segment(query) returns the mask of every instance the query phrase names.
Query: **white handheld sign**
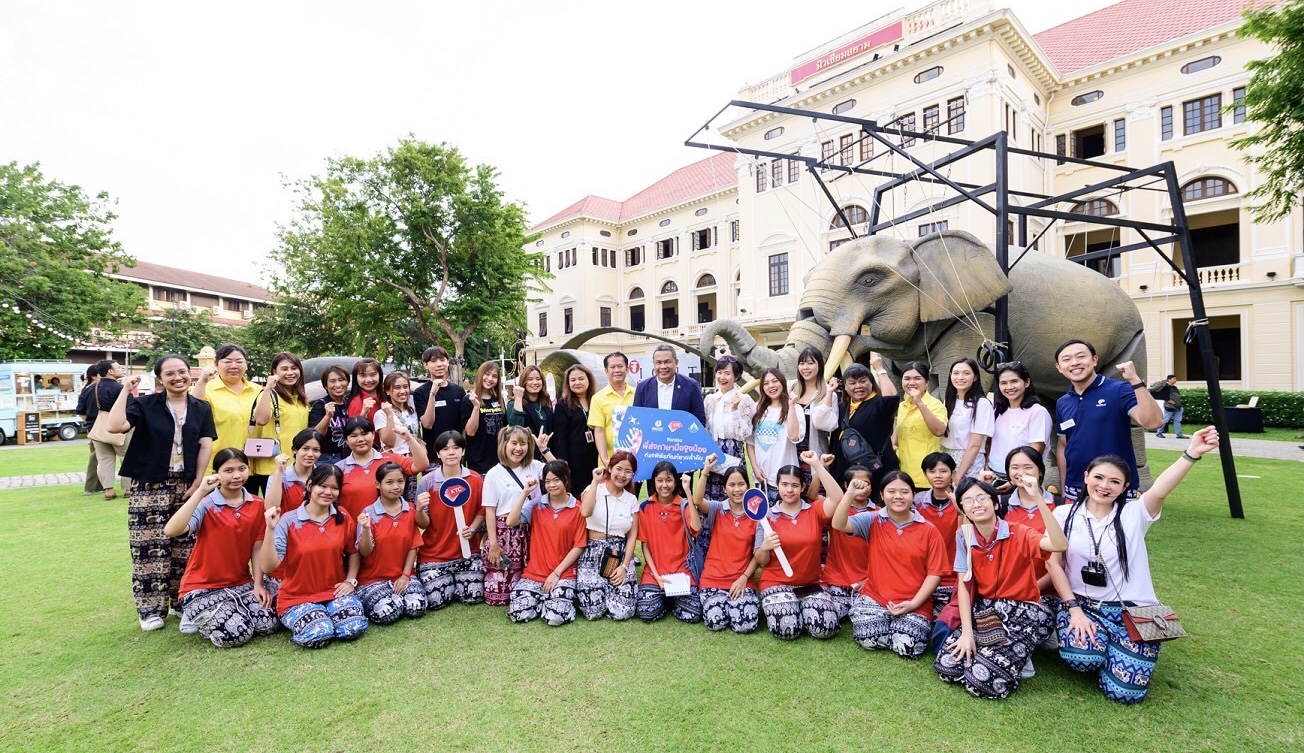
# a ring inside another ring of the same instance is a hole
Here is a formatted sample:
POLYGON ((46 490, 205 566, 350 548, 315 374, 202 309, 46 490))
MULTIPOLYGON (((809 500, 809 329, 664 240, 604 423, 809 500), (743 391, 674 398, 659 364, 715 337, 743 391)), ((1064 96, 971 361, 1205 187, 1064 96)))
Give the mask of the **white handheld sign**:
MULTIPOLYGON (((758 522, 767 536, 774 532, 768 519, 768 497, 764 491, 753 488, 744 493, 743 502, 745 513, 748 517, 758 522)), ((791 577, 793 573, 791 566, 781 546, 773 550, 786 576, 791 577)))
POLYGON ((469 558, 471 554, 470 542, 461 535, 461 531, 465 528, 467 524, 462 506, 470 499, 471 493, 470 484, 461 478, 456 477, 447 479, 439 487, 439 497, 442 502, 453 509, 454 514, 457 525, 457 535, 464 558, 469 558))

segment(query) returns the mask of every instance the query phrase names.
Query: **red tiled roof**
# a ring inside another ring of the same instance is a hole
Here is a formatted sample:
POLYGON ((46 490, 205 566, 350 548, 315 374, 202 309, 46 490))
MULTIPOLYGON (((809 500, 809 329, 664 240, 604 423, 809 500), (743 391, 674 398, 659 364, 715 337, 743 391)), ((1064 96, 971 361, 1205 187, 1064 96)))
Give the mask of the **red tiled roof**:
POLYGON ((678 169, 622 202, 590 195, 543 221, 536 224, 535 228, 544 227, 574 216, 586 216, 615 221, 623 221, 646 214, 659 208, 673 205, 694 197, 736 185, 737 174, 734 168, 735 154, 728 152, 720 152, 712 156, 678 169))
POLYGON ((178 268, 140 261, 133 267, 122 267, 117 270, 117 274, 126 277, 179 288, 198 289, 241 298, 274 301, 278 300, 278 296, 265 288, 247 282, 200 273, 178 268))
POLYGON ((1068 74, 1238 19, 1247 7, 1277 4, 1285 0, 1126 0, 1033 35, 1061 74, 1068 74))

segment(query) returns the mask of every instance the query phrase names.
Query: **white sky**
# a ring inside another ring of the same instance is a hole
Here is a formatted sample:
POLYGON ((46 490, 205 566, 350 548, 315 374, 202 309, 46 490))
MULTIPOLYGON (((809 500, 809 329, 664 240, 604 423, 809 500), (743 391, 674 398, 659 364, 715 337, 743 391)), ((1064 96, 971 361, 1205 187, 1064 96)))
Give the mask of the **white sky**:
MULTIPOLYGON (((420 3, 258 2, 190 3, 6 1, 0 8, 0 161, 41 162, 47 177, 108 192, 118 200, 115 234, 129 253, 145 260, 243 279, 260 279, 262 261, 275 244, 275 224, 288 218, 292 200, 281 179, 320 172, 324 156, 369 156, 407 134, 457 145, 472 161, 496 165, 508 198, 525 203, 532 221, 544 218, 591 192, 621 201, 662 176, 709 153, 681 143, 740 88, 788 69, 794 57, 902 5, 914 10, 927 3, 825 0, 817 12, 800 2, 522 2, 420 3)), ((997 7, 1010 7, 1033 34, 1111 3, 1115 0, 1082 0, 1061 5, 1040 0, 997 0, 997 7)))

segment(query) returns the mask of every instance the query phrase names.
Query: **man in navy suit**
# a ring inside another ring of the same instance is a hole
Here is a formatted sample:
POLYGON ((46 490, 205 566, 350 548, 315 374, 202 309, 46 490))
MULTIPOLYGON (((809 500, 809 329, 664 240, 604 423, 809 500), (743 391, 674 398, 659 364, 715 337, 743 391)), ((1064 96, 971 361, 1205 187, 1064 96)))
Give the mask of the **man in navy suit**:
POLYGON ((633 406, 686 411, 697 417, 704 427, 706 423, 703 398, 700 386, 696 380, 677 373, 678 361, 675 349, 666 343, 655 348, 653 355, 653 365, 654 379, 644 380, 637 385, 633 406))

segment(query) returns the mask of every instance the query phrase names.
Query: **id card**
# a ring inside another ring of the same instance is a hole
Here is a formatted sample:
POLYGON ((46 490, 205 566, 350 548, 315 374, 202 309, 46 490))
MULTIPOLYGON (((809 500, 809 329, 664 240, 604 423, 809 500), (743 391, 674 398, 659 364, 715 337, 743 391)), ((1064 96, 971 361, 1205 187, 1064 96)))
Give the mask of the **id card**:
POLYGON ((447 405, 446 401, 444 400, 438 400, 435 404, 436 409, 437 408, 446 407, 447 405))
POLYGON ((1060 431, 1066 431, 1074 427, 1076 424, 1074 419, 1069 419, 1060 423, 1060 431))
POLYGON ((585 441, 589 444, 593 444, 595 440, 594 439, 594 433, 591 429, 585 432, 585 441))

